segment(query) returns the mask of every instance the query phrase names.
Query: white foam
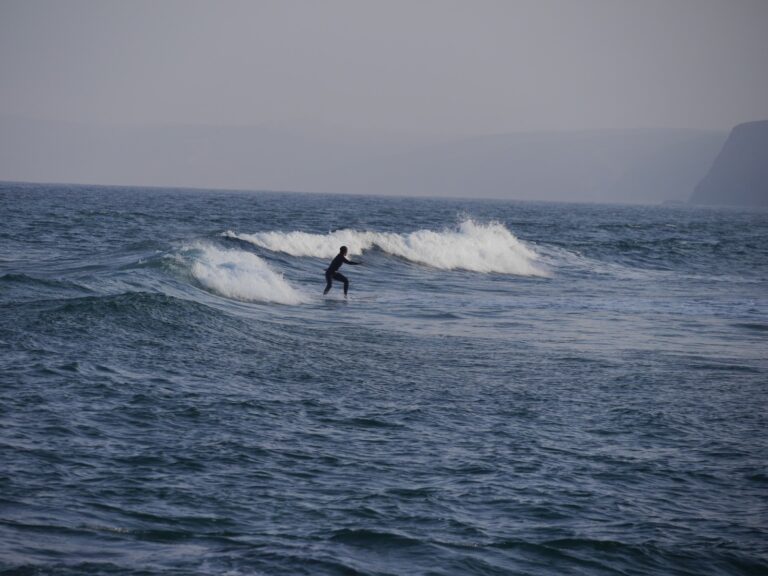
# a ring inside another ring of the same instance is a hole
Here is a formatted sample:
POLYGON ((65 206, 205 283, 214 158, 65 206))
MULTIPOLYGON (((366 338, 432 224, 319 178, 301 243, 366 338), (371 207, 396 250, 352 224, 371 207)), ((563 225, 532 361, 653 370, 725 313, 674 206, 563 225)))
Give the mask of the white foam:
POLYGON ((223 233, 225 237, 238 239, 275 252, 281 252, 300 257, 307 256, 321 258, 331 258, 338 254, 340 246, 347 245, 350 255, 360 255, 363 251, 373 247, 376 233, 347 230, 339 230, 325 235, 314 234, 295 231, 291 232, 263 232, 252 234, 240 234, 230 231, 223 233))
POLYGON ((184 251, 184 259, 188 264, 195 279, 206 288, 225 297, 245 301, 271 302, 285 304, 300 304, 306 302, 308 298, 289 284, 280 273, 274 271, 263 259, 249 252, 238 250, 224 250, 208 244, 199 243, 188 247, 184 251))
POLYGON ((384 233, 348 230, 340 230, 324 235, 297 232, 264 232, 253 234, 239 234, 229 231, 223 234, 228 237, 242 240, 272 251, 278 251, 301 257, 331 258, 338 253, 339 246, 344 245, 348 246, 350 254, 357 255, 374 247, 416 263, 447 270, 460 269, 486 273, 493 272, 529 276, 548 276, 546 268, 538 262, 539 258, 536 252, 519 240, 501 223, 479 223, 472 220, 464 220, 457 227, 440 231, 420 230, 407 234, 384 233))

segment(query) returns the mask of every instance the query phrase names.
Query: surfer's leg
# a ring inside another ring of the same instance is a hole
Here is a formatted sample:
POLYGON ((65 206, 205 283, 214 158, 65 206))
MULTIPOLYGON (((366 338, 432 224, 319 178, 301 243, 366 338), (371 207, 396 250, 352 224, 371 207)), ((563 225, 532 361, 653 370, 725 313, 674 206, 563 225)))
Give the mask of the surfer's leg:
POLYGON ((326 273, 326 281, 327 283, 323 293, 325 295, 329 292, 332 286, 332 275, 328 273, 326 273))
POLYGON ((347 296, 349 285, 349 281, 344 275, 340 273, 336 273, 333 278, 344 283, 344 295, 347 296))

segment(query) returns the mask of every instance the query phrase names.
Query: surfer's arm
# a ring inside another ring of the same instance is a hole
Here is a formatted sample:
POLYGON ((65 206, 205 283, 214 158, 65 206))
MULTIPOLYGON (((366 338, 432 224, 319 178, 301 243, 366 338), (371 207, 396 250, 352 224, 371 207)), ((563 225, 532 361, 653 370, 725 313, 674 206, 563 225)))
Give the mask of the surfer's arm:
POLYGON ((344 262, 347 264, 354 265, 360 265, 363 263, 361 262, 354 262, 344 258, 344 262))

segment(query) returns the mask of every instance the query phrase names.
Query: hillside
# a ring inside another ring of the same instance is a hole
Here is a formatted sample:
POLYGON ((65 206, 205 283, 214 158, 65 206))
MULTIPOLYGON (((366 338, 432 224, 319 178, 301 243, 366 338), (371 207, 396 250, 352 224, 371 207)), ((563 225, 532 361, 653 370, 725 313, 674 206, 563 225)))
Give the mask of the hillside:
POLYGON ((768 206, 768 120, 741 124, 734 127, 725 143, 705 177, 697 186, 691 200, 695 203, 706 204, 768 206))

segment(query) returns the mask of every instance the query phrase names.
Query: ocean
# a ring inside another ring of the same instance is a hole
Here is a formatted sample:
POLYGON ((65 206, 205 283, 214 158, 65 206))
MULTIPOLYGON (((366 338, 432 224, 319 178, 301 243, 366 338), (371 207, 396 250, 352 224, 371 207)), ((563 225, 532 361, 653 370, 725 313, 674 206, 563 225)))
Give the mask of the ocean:
POLYGON ((768 211, 687 206, 637 206, 157 189, 4 183, 0 193, 0 575, 454 575, 697 575, 768 574, 768 211), (343 243, 359 265, 340 269, 351 281, 348 300, 338 282, 324 298, 324 270, 343 243))

